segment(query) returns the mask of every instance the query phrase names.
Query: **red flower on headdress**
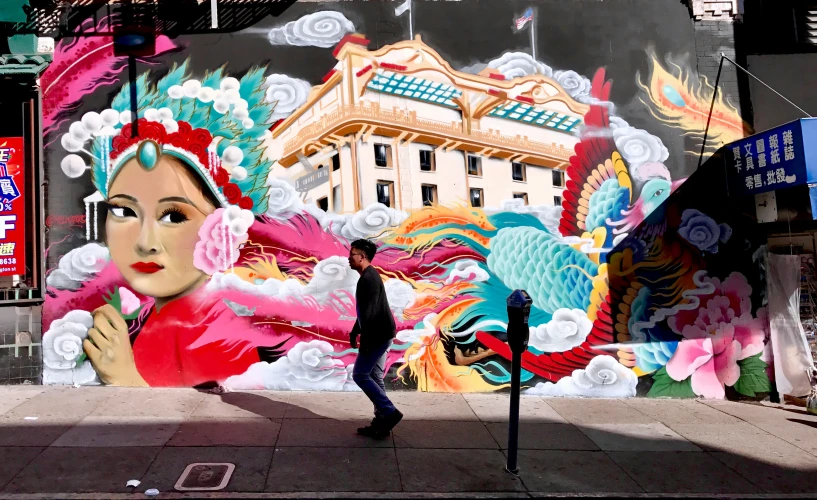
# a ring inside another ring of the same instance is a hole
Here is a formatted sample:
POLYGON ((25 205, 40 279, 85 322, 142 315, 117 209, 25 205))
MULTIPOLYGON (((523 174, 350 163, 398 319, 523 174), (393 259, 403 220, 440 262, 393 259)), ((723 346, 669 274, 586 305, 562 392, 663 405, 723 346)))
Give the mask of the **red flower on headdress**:
POLYGON ((192 131, 189 135, 190 141, 194 143, 198 143, 205 147, 205 148, 209 146, 212 141, 212 136, 209 131, 205 129, 200 128, 192 131))
POLYGON ((186 136, 192 132, 192 126, 188 123, 183 121, 179 121, 178 123, 177 121, 178 127, 178 133, 181 135, 186 136))
POLYGON ((201 144, 197 142, 192 142, 186 146, 186 150, 196 156, 201 161, 203 165, 207 165, 207 152, 206 147, 201 144))
POLYGON ((253 208, 254 204, 251 198, 245 196, 243 197, 242 197, 238 203, 238 205, 241 209, 250 210, 253 208))
POLYGON ((186 149, 188 141, 186 136, 178 132, 170 134, 166 137, 166 144, 179 148, 186 149))
POLYGON ((181 121, 177 122, 179 131, 169 134, 161 123, 149 121, 143 118, 137 119, 138 137, 132 137, 133 128, 131 123, 126 124, 117 136, 113 138, 110 155, 110 159, 114 160, 130 147, 144 140, 152 140, 161 145, 169 145, 187 152, 198 160, 204 168, 209 168, 209 154, 207 149, 212 141, 212 134, 204 128, 193 129, 189 123, 181 121))
POLYGON ((225 197, 230 204, 237 204, 242 197, 242 193, 240 189, 236 184, 232 183, 228 183, 221 189, 225 197))
POLYGON ((140 118, 138 125, 138 135, 139 139, 149 139, 161 144, 165 143, 165 139, 167 135, 165 127, 160 122, 142 121, 140 118))
POLYGON ((224 168, 218 168, 214 175, 214 179, 218 187, 222 187, 226 185, 229 181, 229 175, 224 168))

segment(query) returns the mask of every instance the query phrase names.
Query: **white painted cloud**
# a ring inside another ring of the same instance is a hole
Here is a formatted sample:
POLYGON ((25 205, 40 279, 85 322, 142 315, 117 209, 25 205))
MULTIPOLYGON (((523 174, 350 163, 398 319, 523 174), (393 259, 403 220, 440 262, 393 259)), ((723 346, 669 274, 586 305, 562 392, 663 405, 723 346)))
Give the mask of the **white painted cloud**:
POLYGON ((327 48, 335 46, 347 34, 355 32, 355 25, 341 13, 334 11, 320 11, 302 17, 283 26, 271 29, 268 34, 268 40, 273 45, 312 46, 327 48))
POLYGON ((407 282, 402 281, 398 279, 388 279, 384 284, 389 304, 392 311, 399 318, 403 318, 403 311, 407 308, 412 306, 416 299, 416 293, 413 287, 407 282))
POLYGON ((47 385, 51 384, 80 385, 99 385, 99 380, 90 362, 86 360, 77 367, 77 361, 83 353, 82 341, 88 337, 88 330, 94 326, 93 316, 88 311, 76 310, 68 313, 61 319, 53 321, 48 330, 42 337, 43 361, 43 383, 47 385))
POLYGON ((313 340, 308 342, 300 342, 290 349, 286 355, 272 363, 261 362, 251 365, 244 374, 229 377, 222 385, 229 390, 290 390, 333 391, 358 390, 351 377, 353 365, 347 366, 333 356, 332 344, 319 340, 313 340))
POLYGON ((551 321, 545 324, 530 328, 529 345, 543 352, 564 352, 582 344, 586 339, 592 329, 593 323, 589 319, 584 311, 577 309, 558 309, 553 314, 551 321))
MULTIPOLYGON (((359 278, 358 273, 352 270, 348 263, 348 259, 340 256, 333 256, 320 262, 314 267, 312 279, 305 285, 294 279, 282 281, 270 278, 259 284, 254 284, 244 280, 235 274, 215 273, 206 286, 211 290, 235 290, 254 295, 280 299, 294 298, 302 301, 307 297, 311 297, 321 304, 328 303, 337 292, 344 290, 353 295, 359 278)), ((344 293, 335 296, 347 304, 352 302, 344 293)))
POLYGON ((267 215, 278 220, 286 220, 303 211, 304 205, 293 185, 285 179, 270 176, 267 181, 267 186, 269 186, 267 215))
POLYGON ((474 260, 468 259, 456 262, 454 266, 446 280, 446 284, 449 284, 459 280, 482 282, 489 280, 489 274, 474 260))
POLYGON ((553 79, 572 97, 577 101, 587 103, 591 101, 590 93, 592 85, 590 80, 574 71, 556 71, 553 75, 553 79))
MULTIPOLYGON (((293 299, 305 303, 307 298, 313 299, 323 306, 329 304, 334 300, 352 306, 359 275, 349 266, 347 257, 333 256, 319 262, 313 269, 313 278, 305 285, 293 278, 283 281, 271 278, 259 283, 251 283, 232 273, 215 273, 206 286, 210 290, 232 290, 253 295, 280 300, 293 299)), ((416 298, 416 293, 410 284, 396 279, 389 279, 384 284, 391 309, 396 316, 402 317, 403 310, 413 304, 416 298)))
POLYGON ((507 52, 500 57, 489 62, 486 66, 495 70, 502 74, 508 79, 538 74, 548 77, 553 77, 553 72, 552 68, 536 60, 529 54, 522 52, 507 52))
POLYGON ((625 159, 631 166, 648 162, 663 162, 669 158, 669 153, 667 148, 663 144, 661 139, 644 130, 638 129, 631 127, 622 127, 613 129, 613 137, 615 141, 617 149, 625 159))
POLYGON ((398 226, 408 217, 407 213, 386 206, 380 203, 374 203, 352 215, 324 214, 319 221, 324 229, 330 229, 333 233, 350 241, 376 237, 386 230, 398 226))
POLYGON ((81 283, 92 279, 103 269, 110 259, 110 255, 107 248, 97 243, 89 243, 81 247, 73 249, 60 258, 57 269, 53 270, 46 279, 47 285, 58 289, 75 290, 81 287, 81 283))
POLYGON ((422 327, 409 330, 402 330, 397 333, 396 339, 402 342, 415 344, 421 342, 424 338, 431 337, 436 333, 436 327, 434 326, 434 322, 438 316, 437 313, 430 313, 423 318, 422 327))
POLYGON ((549 382, 539 383, 534 387, 523 392, 528 395, 551 396, 561 397, 566 396, 612 398, 635 397, 638 378, 632 370, 623 366, 613 356, 598 356, 593 358, 585 369, 574 370, 572 376, 563 378, 555 384, 549 382))
POLYGON ((293 78, 283 74, 270 74, 266 79, 264 84, 266 101, 270 103, 275 103, 275 108, 269 122, 273 122, 287 117, 294 111, 305 103, 311 89, 310 83, 304 80, 293 78))

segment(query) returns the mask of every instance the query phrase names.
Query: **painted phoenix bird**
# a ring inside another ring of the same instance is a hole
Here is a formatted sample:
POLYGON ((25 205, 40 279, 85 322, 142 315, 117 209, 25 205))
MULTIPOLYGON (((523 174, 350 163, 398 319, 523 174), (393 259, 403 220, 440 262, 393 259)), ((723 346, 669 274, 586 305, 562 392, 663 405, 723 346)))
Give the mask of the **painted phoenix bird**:
MULTIPOLYGON (((606 80, 603 68, 594 77, 591 94, 595 101, 585 118, 586 125, 568 168, 558 235, 532 227, 505 227, 491 239, 488 266, 508 288, 525 288, 534 299, 534 307, 545 314, 538 319, 550 319, 559 308, 585 311, 593 326, 583 343, 563 352, 541 352, 530 348, 523 356, 523 369, 548 380, 556 381, 586 367, 595 356, 614 353, 622 364, 634 368, 637 361, 629 345, 631 321, 644 319, 640 315, 635 319, 630 307, 642 286, 634 273, 633 262, 644 262, 647 269, 661 267, 665 273, 668 262, 662 239, 666 224, 663 204, 680 183, 672 181, 667 166, 657 162, 629 164, 617 147, 608 106, 612 83, 606 80), (627 249, 610 253, 616 245, 627 249)), ((511 356, 509 345, 487 332, 477 332, 477 340, 492 351, 507 359, 511 356)), ((675 297, 684 287, 675 280, 670 295, 675 297)))

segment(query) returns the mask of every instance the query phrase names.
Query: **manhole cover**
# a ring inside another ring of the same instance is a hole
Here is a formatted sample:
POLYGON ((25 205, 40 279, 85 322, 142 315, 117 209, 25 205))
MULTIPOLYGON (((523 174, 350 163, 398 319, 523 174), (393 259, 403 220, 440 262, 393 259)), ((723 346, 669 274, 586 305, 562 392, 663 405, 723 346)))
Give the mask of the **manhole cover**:
POLYGON ((215 491, 220 490, 226 487, 235 469, 235 465, 228 463, 194 463, 187 466, 185 470, 175 485, 175 489, 179 491, 215 491))

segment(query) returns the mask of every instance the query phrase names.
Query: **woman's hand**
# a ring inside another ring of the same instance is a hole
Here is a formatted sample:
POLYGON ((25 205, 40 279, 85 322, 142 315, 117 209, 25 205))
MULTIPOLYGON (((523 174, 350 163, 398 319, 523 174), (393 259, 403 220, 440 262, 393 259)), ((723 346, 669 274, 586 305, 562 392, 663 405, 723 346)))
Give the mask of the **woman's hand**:
POLYGON ((148 385, 137 371, 126 322, 112 305, 107 304, 93 312, 94 326, 88 332, 89 338, 83 341, 83 347, 95 370, 105 384, 117 386, 144 386, 148 385))

